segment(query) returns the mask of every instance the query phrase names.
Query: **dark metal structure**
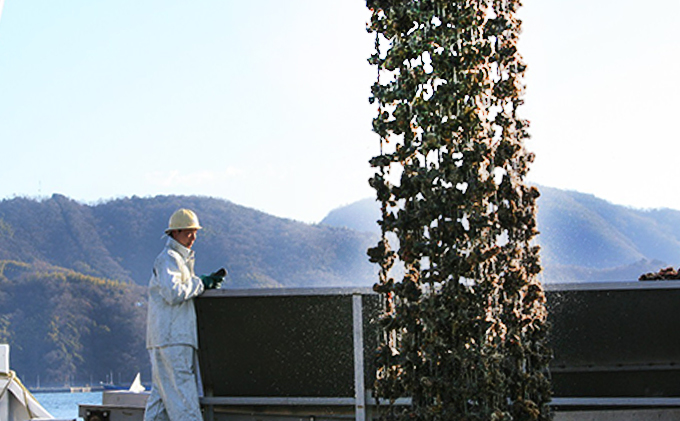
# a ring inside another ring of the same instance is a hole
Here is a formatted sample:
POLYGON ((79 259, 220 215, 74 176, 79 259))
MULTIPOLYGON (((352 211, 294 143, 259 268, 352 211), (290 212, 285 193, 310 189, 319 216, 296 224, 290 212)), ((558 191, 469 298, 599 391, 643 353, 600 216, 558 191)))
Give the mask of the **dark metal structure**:
POLYGON ((554 394, 554 406, 645 407, 680 407, 680 281, 646 281, 642 282, 546 285, 552 327, 551 336, 554 358, 551 366, 554 394))
MULTIPOLYGON (((306 419, 329 420, 348 418, 360 420, 370 419, 376 403, 371 394, 375 373, 372 357, 377 341, 378 329, 375 322, 381 298, 369 289, 334 289, 212 290, 196 300, 200 344, 199 357, 206 396, 202 400, 208 419, 249 420, 261 419, 292 420, 306 419)), ((546 285, 552 327, 551 340, 555 356, 551 368, 554 392, 554 406, 560 411, 588 408, 649 408, 680 407, 680 317, 675 316, 680 309, 680 282, 673 281, 571 284, 546 285)))
POLYGON ((379 296, 366 289, 301 289, 245 290, 241 291, 217 290, 209 291, 196 300, 199 332, 199 356, 205 397, 201 401, 207 409, 208 418, 251 419, 269 416, 278 420, 291 419, 299 420, 301 416, 313 416, 318 420, 344 418, 367 419, 366 401, 375 371, 372 361, 372 353, 377 344, 377 329, 375 322, 379 305, 379 296))

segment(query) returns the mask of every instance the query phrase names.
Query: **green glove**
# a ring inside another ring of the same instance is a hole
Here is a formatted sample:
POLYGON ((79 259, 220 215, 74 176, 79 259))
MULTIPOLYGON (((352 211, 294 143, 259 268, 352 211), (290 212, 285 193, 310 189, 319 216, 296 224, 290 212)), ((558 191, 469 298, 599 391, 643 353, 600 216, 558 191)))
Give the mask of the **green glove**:
POLYGON ((223 281, 227 273, 226 269, 222 268, 214 272, 209 275, 202 275, 199 277, 202 281, 204 285, 205 289, 218 289, 223 281))

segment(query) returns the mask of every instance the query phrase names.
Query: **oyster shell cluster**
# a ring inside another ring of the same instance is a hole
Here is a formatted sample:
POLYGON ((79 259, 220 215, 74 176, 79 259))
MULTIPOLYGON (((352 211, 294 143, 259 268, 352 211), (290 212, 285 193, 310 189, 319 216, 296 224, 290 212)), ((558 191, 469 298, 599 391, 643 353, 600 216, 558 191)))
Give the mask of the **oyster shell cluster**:
POLYGON ((652 272, 641 275, 639 278, 640 281, 659 280, 680 280, 680 272, 676 270, 672 267, 669 267, 662 269, 657 272, 652 272))

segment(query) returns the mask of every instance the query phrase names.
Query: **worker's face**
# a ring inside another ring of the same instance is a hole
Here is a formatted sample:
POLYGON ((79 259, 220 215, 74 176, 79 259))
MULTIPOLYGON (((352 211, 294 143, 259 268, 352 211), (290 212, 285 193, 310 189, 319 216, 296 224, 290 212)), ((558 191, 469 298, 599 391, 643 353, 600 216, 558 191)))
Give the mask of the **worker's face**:
POLYGON ((191 248, 197 236, 197 229, 183 229, 181 230, 177 230, 173 231, 173 238, 178 242, 187 248, 191 248))

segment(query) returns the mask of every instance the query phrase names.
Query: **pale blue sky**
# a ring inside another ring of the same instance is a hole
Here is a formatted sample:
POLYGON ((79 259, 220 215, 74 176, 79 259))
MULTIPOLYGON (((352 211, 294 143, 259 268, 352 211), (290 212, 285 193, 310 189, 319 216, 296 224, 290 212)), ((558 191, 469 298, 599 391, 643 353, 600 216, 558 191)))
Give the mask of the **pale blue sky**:
MULTIPOLYGON (((43 198, 57 192, 86 203, 135 195, 145 197, 161 194, 196 194, 222 198, 278 216, 316 223, 334 208, 374 195, 367 182, 371 172, 366 161, 378 152, 378 141, 370 126, 376 109, 366 101, 377 72, 365 62, 373 48, 373 37, 364 30, 369 14, 362 0, 263 0, 256 2, 217 0, 174 1, 6 0, 0 21, 0 139, 3 159, 0 168, 0 199, 18 197, 43 198)), ((639 207, 680 207, 675 181, 680 179, 680 145, 677 131, 680 91, 680 50, 675 32, 680 11, 680 0, 527 0, 521 14, 525 22, 521 50, 528 64, 525 117, 532 121, 530 148, 538 155, 529 179, 545 185, 593 193, 612 202, 639 207)))

